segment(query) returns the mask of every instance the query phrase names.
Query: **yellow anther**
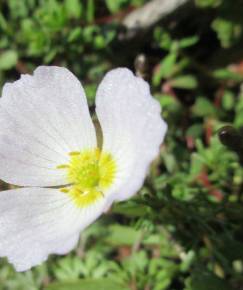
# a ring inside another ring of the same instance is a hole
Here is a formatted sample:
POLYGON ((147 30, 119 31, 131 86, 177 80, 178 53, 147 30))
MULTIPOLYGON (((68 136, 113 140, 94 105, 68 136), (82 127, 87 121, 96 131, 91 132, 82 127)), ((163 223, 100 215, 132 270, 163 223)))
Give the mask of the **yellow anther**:
POLYGON ((61 164, 63 165, 59 165, 55 168, 60 169, 64 169, 69 168, 69 165, 67 164, 61 164))
POLYGON ((64 193, 68 193, 69 191, 69 189, 67 188, 61 188, 60 191, 64 193))
POLYGON ((68 154, 71 156, 76 156, 81 154, 81 152, 77 151, 73 151, 68 154))

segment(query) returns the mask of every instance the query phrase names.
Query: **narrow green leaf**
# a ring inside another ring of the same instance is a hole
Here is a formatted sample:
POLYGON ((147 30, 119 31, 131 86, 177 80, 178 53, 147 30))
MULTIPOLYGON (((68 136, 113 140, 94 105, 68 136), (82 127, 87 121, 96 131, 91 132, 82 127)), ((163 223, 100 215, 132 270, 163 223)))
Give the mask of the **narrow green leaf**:
POLYGON ((3 14, 0 12, 0 27, 3 31, 7 31, 8 27, 7 21, 6 20, 3 14))
POLYGON ((218 79, 221 80, 226 80, 241 81, 243 80, 243 76, 234 72, 231 71, 227 69, 218 69, 213 72, 213 76, 218 79))
POLYGON ((77 19, 81 17, 82 9, 82 5, 81 1, 77 0, 65 0, 64 5, 65 5, 65 9, 69 18, 75 18, 77 19))
POLYGON ((112 211, 112 212, 130 217, 141 217, 145 215, 148 212, 149 208, 147 206, 139 204, 130 204, 126 202, 127 203, 118 203, 113 206, 112 211))
POLYGON ((17 52, 13 50, 8 50, 4 52, 0 55, 0 70, 6 70, 10 69, 16 65, 18 58, 17 52))
POLYGON ((159 69, 154 76, 153 81, 154 85, 159 85, 162 79, 170 77, 173 73, 174 68, 177 58, 177 53, 173 52, 171 53, 170 53, 161 61, 159 69))
POLYGON ((124 5, 125 4, 127 3, 127 0, 105 0, 107 8, 108 8, 111 13, 115 13, 119 11, 124 5))
POLYGON ((200 7, 201 8, 214 8, 220 6, 222 4, 222 0, 195 0, 196 5, 200 7))
POLYGON ((128 290, 130 289, 125 286, 120 284, 111 279, 105 278, 101 278, 103 279, 80 279, 75 281, 65 282, 59 282, 51 284, 47 287, 46 286, 45 290, 128 290))
POLYGON ((87 3, 87 7, 86 18, 88 23, 89 23, 93 22, 95 15, 95 5, 94 0, 88 0, 87 3))
POLYGON ((194 89, 197 87, 198 83, 196 77, 192 75, 183 75, 185 76, 180 76, 173 79, 170 83, 174 88, 187 89, 189 90, 194 89))
POLYGON ((197 97, 196 102, 192 109, 193 114, 197 116, 204 117, 214 116, 217 112, 217 111, 215 107, 207 98, 203 97, 197 97))
POLYGON ((183 39, 179 41, 179 44, 180 48, 186 48, 194 45, 199 41, 199 37, 195 35, 195 36, 188 37, 184 38, 183 39))
POLYGON ((226 110, 232 110, 234 108, 235 104, 235 96, 233 92, 229 90, 226 90, 224 93, 224 94, 222 98, 222 107, 226 110))
POLYGON ((142 232, 138 231, 133 228, 128 226, 124 226, 116 224, 109 226, 109 231, 110 233, 106 239, 106 241, 110 244, 117 246, 124 245, 133 245, 138 239, 141 233, 142 232))

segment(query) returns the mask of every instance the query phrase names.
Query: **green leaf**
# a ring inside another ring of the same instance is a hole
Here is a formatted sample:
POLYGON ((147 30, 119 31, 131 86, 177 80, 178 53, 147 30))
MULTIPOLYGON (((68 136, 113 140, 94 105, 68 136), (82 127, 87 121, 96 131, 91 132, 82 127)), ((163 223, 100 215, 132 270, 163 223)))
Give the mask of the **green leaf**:
POLYGON ((195 35, 196 36, 187 37, 180 40, 179 43, 180 48, 186 48, 194 45, 199 41, 199 37, 195 35))
POLYGON ((44 56, 44 63, 49 63, 54 59, 58 52, 55 48, 51 50, 44 56))
POLYGON ((190 177, 192 180, 198 177, 198 176, 202 171, 204 165, 205 165, 200 155, 199 154, 194 152, 193 154, 192 152, 190 159, 191 157, 190 170, 190 177))
POLYGON ((237 23, 233 22, 230 20, 222 18, 216 18, 212 23, 212 27, 217 34, 219 40, 220 40, 222 47, 227 48, 232 46, 240 37, 242 33, 242 27, 237 23))
POLYGON ((8 50, 4 52, 0 55, 0 70, 8 70, 12 68, 16 65, 18 58, 17 52, 13 50, 8 50))
POLYGON ((203 128, 202 124, 198 123, 192 125, 187 129, 186 134, 186 136, 189 136, 195 138, 200 138, 202 136, 203 132, 203 128))
POLYGON ((192 75, 183 75, 185 76, 180 76, 173 79, 170 83, 174 88, 187 89, 189 90, 194 89, 197 87, 198 83, 196 77, 192 75))
POLYGON ((176 53, 171 53, 165 57, 162 61, 160 65, 160 76, 164 77, 168 77, 172 74, 175 63, 176 63, 177 55, 176 53))
POLYGON ((160 27, 155 27, 153 35, 155 40, 161 48, 166 50, 170 51, 171 47, 173 42, 171 37, 169 33, 160 27))
POLYGON ((243 94, 241 93, 238 98, 238 100, 235 106, 236 113, 234 121, 234 125, 238 128, 243 126, 243 94))
POLYGON ((196 5, 202 8, 213 8, 217 7, 222 4, 222 0, 195 0, 196 5))
POLYGON ((127 203, 118 203, 113 206, 112 211, 114 213, 121 214, 130 217, 139 217, 143 216, 148 212, 149 208, 147 206, 139 204, 132 204, 125 202, 127 203))
POLYGON ((75 256, 66 256, 65 258, 61 259, 55 267, 53 267, 53 272, 56 278, 60 281, 75 280, 79 278, 82 273, 82 270, 83 260, 79 258, 81 257, 75 256))
POLYGON ((163 151, 161 153, 161 157, 163 160, 165 166, 168 172, 171 173, 175 171, 177 167, 177 160, 176 160, 174 155, 172 154, 167 153, 169 152, 163 151))
POLYGON ((111 13, 115 13, 119 11, 128 1, 126 0, 105 0, 107 8, 108 8, 111 13))
POLYGON ((97 49, 101 49, 105 47, 106 46, 106 42, 104 37, 102 35, 98 35, 94 37, 94 47, 97 49))
POLYGON ((66 12, 69 18, 76 18, 76 19, 80 18, 82 11, 82 6, 81 1, 77 0, 65 0, 65 2, 64 3, 66 12))
POLYGON ((7 31, 8 29, 8 24, 5 18, 4 19, 4 15, 0 12, 0 27, 3 31, 7 31))
POLYGON ((87 25, 86 28, 85 26, 82 32, 84 34, 82 35, 84 40, 84 42, 88 43, 93 41, 95 35, 100 33, 100 30, 98 26, 91 25, 87 25))
POLYGON ((203 97, 198 97, 196 100, 196 102, 192 109, 192 111, 196 116, 205 117, 213 116, 215 115, 217 111, 215 107, 207 98, 203 97))
POLYGON ((163 107, 164 114, 166 111, 173 112, 178 115, 179 115, 178 112, 181 108, 181 105, 177 99, 170 95, 161 94, 157 94, 159 95, 156 95, 156 99, 160 102, 162 109, 163 107))
POLYGON ((125 245, 133 245, 138 239, 140 237, 141 231, 138 231, 133 228, 128 226, 124 226, 116 224, 109 226, 109 231, 110 233, 106 240, 109 243, 116 246, 125 245))
POLYGON ((75 281, 65 282, 59 282, 48 285, 49 286, 44 289, 47 290, 128 290, 130 289, 125 286, 120 284, 111 279, 105 278, 101 278, 103 279, 80 279, 75 281))
POLYGON ((194 251, 193 250, 189 250, 187 254, 186 252, 186 255, 184 255, 182 262, 180 266, 180 270, 183 272, 187 272, 190 268, 193 263, 196 259, 196 255, 194 251))
POLYGON ((159 85, 162 79, 162 78, 166 78, 170 77, 173 73, 174 68, 177 58, 177 53, 173 52, 169 54, 161 61, 158 72, 155 73, 153 80, 154 85, 159 85))
POLYGON ((232 110, 234 108, 235 104, 235 97, 232 91, 226 90, 224 93, 223 97, 222 98, 222 107, 226 110, 232 110))
POLYGON ((87 2, 86 17, 88 23, 89 23, 93 22, 95 15, 95 5, 94 0, 88 0, 87 2))
POLYGON ((76 27, 72 30, 71 30, 70 34, 68 36, 67 41, 69 42, 73 42, 81 38, 82 30, 80 27, 76 27))
POLYGON ((213 74, 214 77, 220 80, 228 80, 239 81, 239 82, 243 80, 243 76, 234 72, 233 72, 228 69, 218 69, 214 71, 213 74))

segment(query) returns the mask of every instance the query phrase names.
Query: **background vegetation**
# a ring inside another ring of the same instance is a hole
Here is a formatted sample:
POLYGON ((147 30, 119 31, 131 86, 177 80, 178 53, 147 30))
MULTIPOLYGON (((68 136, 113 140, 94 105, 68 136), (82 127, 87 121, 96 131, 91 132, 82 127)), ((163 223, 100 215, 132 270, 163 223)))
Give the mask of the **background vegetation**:
MULTIPOLYGON (((150 174, 139 194, 131 200, 114 205, 112 210, 87 229, 81 236, 79 247, 67 256, 53 256, 44 264, 25 273, 16 273, 4 259, 0 259, 0 290, 77 290, 224 290, 243 289, 243 175, 242 164, 243 140, 241 128, 243 124, 243 25, 243 2, 239 0, 191 0, 190 8, 171 14, 142 35, 127 39, 123 37, 122 21, 129 13, 148 2, 144 0, 63 0, 1 0, 0 5, 0 87, 4 82, 17 79, 20 73, 30 72, 39 64, 54 64, 67 67, 77 75, 85 87, 90 107, 93 112, 96 87, 107 70, 119 66, 127 66, 146 78, 151 84, 153 94, 159 101, 163 109, 163 116, 169 124, 169 131, 159 157, 152 165, 150 174), (216 131, 226 124, 231 124, 236 129, 226 128, 222 133, 222 140, 227 147, 220 143, 216 131)), ((2 184, 0 189, 7 189, 6 185, 2 184)))

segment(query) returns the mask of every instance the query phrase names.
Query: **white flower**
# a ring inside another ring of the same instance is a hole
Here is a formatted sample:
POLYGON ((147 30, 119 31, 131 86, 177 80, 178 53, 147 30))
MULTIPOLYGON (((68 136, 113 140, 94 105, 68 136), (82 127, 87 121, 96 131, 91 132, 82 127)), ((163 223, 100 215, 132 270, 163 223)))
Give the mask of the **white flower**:
POLYGON ((4 84, 0 106, 0 178, 6 182, 23 187, 0 192, 0 256, 6 256, 18 271, 24 271, 46 260, 50 253, 65 254, 75 247, 78 241, 80 232, 99 217, 114 201, 126 200, 136 193, 142 185, 149 165, 159 152, 159 147, 163 140, 167 127, 160 115, 160 106, 152 97, 147 83, 134 75, 128 69, 120 68, 111 71, 105 76, 98 89, 96 99, 96 111, 103 133, 102 149, 97 148, 96 132, 90 116, 84 91, 79 81, 71 72, 64 68, 51 66, 41 66, 36 69, 33 75, 23 75, 17 82, 4 84))

